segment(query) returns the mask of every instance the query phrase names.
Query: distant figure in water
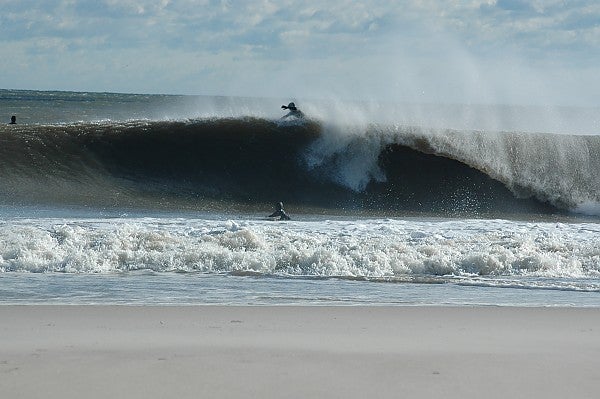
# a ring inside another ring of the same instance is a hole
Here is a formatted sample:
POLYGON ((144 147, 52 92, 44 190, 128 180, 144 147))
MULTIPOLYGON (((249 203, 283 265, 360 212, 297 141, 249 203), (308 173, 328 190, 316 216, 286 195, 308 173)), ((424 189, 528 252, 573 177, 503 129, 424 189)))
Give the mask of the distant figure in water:
POLYGON ((281 108, 289 110, 290 112, 282 117, 282 119, 284 119, 291 116, 298 118, 303 118, 304 114, 298 109, 297 108, 293 102, 290 102, 287 106, 282 104, 281 108))
POLYGON ((285 212, 283 208, 283 202, 278 202, 275 207, 276 209, 274 213, 268 216, 271 217, 276 217, 280 218, 277 220, 289 220, 291 219, 285 212))
POLYGON ((12 115, 14 116, 11 116, 11 120, 10 124, 16 124, 16 116, 12 115))

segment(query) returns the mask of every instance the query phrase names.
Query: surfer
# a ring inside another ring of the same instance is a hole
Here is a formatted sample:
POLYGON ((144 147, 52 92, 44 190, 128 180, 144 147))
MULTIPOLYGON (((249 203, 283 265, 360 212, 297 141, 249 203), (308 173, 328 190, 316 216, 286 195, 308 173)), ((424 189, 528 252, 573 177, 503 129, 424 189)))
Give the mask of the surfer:
POLYGON ((14 116, 11 116, 11 120, 10 124, 16 124, 16 116, 12 115, 14 116))
POLYGON ((279 219, 277 220, 289 220, 291 219, 285 212, 283 208, 283 202, 278 202, 275 207, 276 209, 274 213, 268 216, 271 218, 275 218, 278 217, 279 219))
POLYGON ((289 110, 290 112, 282 117, 282 119, 284 119, 291 116, 298 118, 303 118, 304 114, 295 106, 294 102, 290 102, 287 106, 282 104, 281 108, 289 110))

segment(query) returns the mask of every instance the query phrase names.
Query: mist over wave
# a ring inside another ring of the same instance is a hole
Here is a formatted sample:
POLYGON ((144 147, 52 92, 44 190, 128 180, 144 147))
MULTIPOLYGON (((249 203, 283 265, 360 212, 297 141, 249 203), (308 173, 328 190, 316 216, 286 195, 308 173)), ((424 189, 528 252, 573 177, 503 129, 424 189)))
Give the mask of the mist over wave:
POLYGON ((314 207, 332 210, 394 212, 424 212, 450 214, 508 212, 550 212, 580 209, 593 215, 600 197, 600 140, 599 136, 586 136, 508 132, 462 131, 377 123, 333 123, 310 120, 289 121, 245 117, 241 118, 213 118, 184 121, 143 121, 37 125, 1 126, 0 201, 10 204, 27 203, 83 204, 90 206, 184 206, 189 208, 222 207, 263 209, 280 200, 292 204, 300 211, 314 207))

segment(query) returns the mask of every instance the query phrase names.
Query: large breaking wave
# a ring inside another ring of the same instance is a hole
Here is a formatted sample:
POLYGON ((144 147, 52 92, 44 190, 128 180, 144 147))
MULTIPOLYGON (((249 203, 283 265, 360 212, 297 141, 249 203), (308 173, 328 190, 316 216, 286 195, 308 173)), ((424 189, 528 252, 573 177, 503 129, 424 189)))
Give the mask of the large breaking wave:
POLYGON ((256 118, 216 118, 202 120, 153 122, 145 121, 43 125, 0 126, 0 201, 5 204, 56 204, 60 205, 166 207, 209 210, 238 209, 262 209, 279 200, 294 207, 295 213, 319 209, 343 212, 378 212, 388 214, 412 212, 435 214, 536 213, 575 211, 597 214, 600 195, 600 137, 533 133, 463 131, 384 124, 330 124, 313 121, 285 122, 256 118))

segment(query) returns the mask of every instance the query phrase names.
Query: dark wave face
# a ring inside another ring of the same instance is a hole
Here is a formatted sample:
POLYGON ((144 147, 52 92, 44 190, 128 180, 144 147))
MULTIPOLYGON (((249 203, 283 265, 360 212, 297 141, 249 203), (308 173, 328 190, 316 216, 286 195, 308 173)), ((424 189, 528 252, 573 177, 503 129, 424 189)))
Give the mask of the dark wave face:
POLYGON ((600 199, 599 160, 600 143, 597 137, 469 132, 437 131, 397 126, 331 126, 313 121, 283 122, 254 118, 232 118, 174 122, 87 123, 62 125, 21 125, 0 127, 0 202, 7 204, 38 204, 187 209, 213 211, 270 210, 275 202, 282 201, 296 213, 321 211, 334 213, 421 214, 455 215, 555 213, 577 209, 595 210, 600 199))

